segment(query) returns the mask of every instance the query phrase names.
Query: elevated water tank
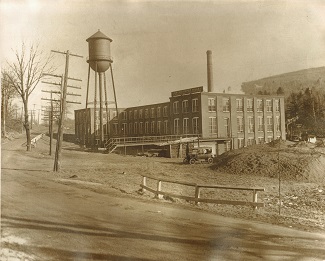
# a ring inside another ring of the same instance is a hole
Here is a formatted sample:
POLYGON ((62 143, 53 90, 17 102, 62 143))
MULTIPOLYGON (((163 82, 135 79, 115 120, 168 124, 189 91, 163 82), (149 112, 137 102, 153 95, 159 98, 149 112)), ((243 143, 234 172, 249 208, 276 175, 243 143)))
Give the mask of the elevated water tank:
POLYGON ((100 72, 105 72, 108 68, 109 70, 110 65, 113 61, 110 55, 110 43, 113 41, 99 30, 97 32, 86 40, 88 42, 89 52, 89 57, 87 61, 90 65, 91 68, 95 71, 100 72), (96 67, 96 62, 97 64, 97 70, 96 67))

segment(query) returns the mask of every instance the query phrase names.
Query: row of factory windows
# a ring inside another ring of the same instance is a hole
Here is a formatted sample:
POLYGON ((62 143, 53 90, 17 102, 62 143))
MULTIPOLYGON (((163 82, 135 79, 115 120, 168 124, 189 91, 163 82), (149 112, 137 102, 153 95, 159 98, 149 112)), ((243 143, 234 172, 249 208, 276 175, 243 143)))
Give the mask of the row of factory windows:
MULTIPOLYGON (((208 98, 208 111, 211 112, 215 112, 216 110, 216 99, 214 98, 208 98)), ((228 98, 223 98, 222 100, 222 104, 223 112, 229 112, 230 110, 230 99, 228 98)), ((244 108, 244 103, 243 98, 240 98, 236 99, 236 111, 239 112, 243 112, 244 108)), ((262 112, 264 108, 264 103, 262 99, 257 99, 256 102, 256 111, 258 112, 262 112)), ((273 111, 273 107, 272 100, 268 98, 265 102, 266 111, 268 112, 272 112, 273 111)), ((248 112, 253 112, 254 108, 253 98, 249 98, 246 103, 248 112)), ((275 98, 274 111, 279 112, 280 110, 280 100, 275 98)))
MULTIPOLYGON (((121 119, 124 120, 130 119, 128 120, 146 119, 153 118, 168 117, 168 105, 161 107, 159 106, 155 108, 155 107, 143 109, 139 109, 129 110, 127 116, 127 111, 121 112, 121 119)), ((215 98, 208 98, 208 112, 216 112, 216 102, 215 98)), ((223 98, 223 112, 230 112, 230 98, 223 98)), ((182 100, 181 113, 189 113, 189 100, 182 100)), ((236 112, 243 112, 243 98, 239 99, 236 99, 236 112)), ((262 112, 264 108, 263 99, 257 99, 256 108, 256 112, 262 112)), ((266 112, 273 112, 273 105, 272 100, 265 100, 266 112)), ((192 112, 199 112, 198 99, 192 99, 192 112)), ((253 103, 253 99, 247 99, 247 112, 253 112, 254 108, 253 103)), ((180 110, 179 101, 175 101, 173 104, 173 114, 179 114, 180 110)), ((280 111, 280 103, 279 99, 275 99, 274 108, 275 113, 280 111)), ((108 115, 108 120, 111 120, 109 113, 106 117, 106 113, 104 110, 103 117, 104 121, 108 115)), ((112 113, 112 117, 115 118, 117 115, 115 109, 112 113)), ((99 118, 99 113, 97 111, 96 117, 98 121, 99 118)))
MULTIPOLYGON (((266 131, 269 132, 273 132, 274 128, 274 123, 275 125, 275 130, 276 132, 280 132, 280 116, 276 116, 275 123, 272 116, 268 116, 266 119, 266 131)), ((217 134, 217 121, 216 117, 209 117, 209 124, 208 126, 209 134, 217 134)), ((238 116, 240 117, 237 117, 237 133, 243 133, 244 131, 244 121, 243 117, 238 116)), ((260 132, 264 132, 264 127, 265 125, 263 116, 258 116, 257 119, 257 131, 260 132)), ((255 131, 254 117, 252 116, 248 118, 248 125, 247 132, 250 133, 254 133, 255 131)), ((230 135, 230 119, 227 117, 224 118, 224 123, 225 133, 228 138, 230 135)))
MULTIPOLYGON (((144 117, 145 119, 152 118, 168 117, 168 106, 163 106, 161 115, 161 108, 159 105, 156 109, 155 107, 145 109, 141 109, 129 110, 128 115, 129 113, 128 118, 130 120, 135 119, 142 119, 143 117, 143 111, 144 113, 144 117)), ((190 112, 189 107, 189 101, 187 100, 183 100, 182 103, 182 112, 184 113, 188 113, 190 112)), ((199 112, 198 98, 194 99, 192 99, 192 112, 199 112)), ((173 103, 173 113, 175 114, 179 114, 180 110, 179 109, 179 101, 177 101, 173 103)), ((128 113, 124 112, 122 114, 122 118, 123 120, 127 120, 127 114, 128 113)))
MULTIPOLYGON (((191 129, 189 124, 190 118, 184 118, 183 121, 182 130, 180 127, 180 119, 174 119, 173 130, 170 130, 170 125, 169 120, 159 121, 152 121, 128 123, 122 123, 121 128, 123 135, 130 135, 135 134, 133 135, 144 134, 146 135, 151 134, 156 135, 183 134, 199 134, 199 118, 195 116, 192 120, 191 129)), ((118 124, 114 122, 113 127, 113 135, 118 135, 119 131, 118 124)))
MULTIPOLYGON (((189 100, 182 100, 180 108, 180 101, 174 101, 172 110, 173 114, 186 113, 190 113, 189 100)), ((144 109, 144 119, 152 118, 161 117, 161 107, 144 109)), ((134 119, 143 119, 143 109, 139 109, 139 112, 136 108, 135 110, 129 110, 129 120, 134 119)), ((216 112, 216 98, 208 98, 208 112, 216 112)), ((243 112, 244 108, 243 103, 243 98, 239 98, 241 99, 236 99, 236 112, 243 112)), ((230 112, 230 98, 223 98, 223 112, 230 112)), ((191 104, 191 112, 199 112, 199 108, 198 99, 192 99, 191 104)), ((256 104, 256 112, 262 112, 264 108, 264 103, 262 99, 257 99, 256 104)), ((265 107, 267 112, 273 112, 273 105, 272 100, 265 100, 265 107)), ((253 112, 254 108, 253 99, 247 99, 247 112, 253 112)), ((275 113, 280 111, 280 100, 275 98, 274 109, 275 113)), ((164 106, 162 116, 164 117, 168 117, 168 106, 164 106)), ((127 113, 123 111, 122 116, 122 120, 127 120, 127 113)))
MULTIPOLYGON (((274 140, 273 136, 268 136, 265 141, 265 137, 261 137, 261 136, 257 138, 257 142, 254 137, 249 137, 247 140, 247 146, 250 146, 256 144, 260 144, 269 143, 273 141, 274 140)), ((244 139, 245 138, 238 138, 238 148, 243 148, 245 146, 244 139)), ((281 138, 279 137, 281 136, 277 136, 277 139, 281 138)))
MULTIPOLYGON (((125 135, 152 134, 158 135, 179 134, 197 134, 200 132, 199 127, 199 118, 194 116, 191 120, 191 127, 189 118, 182 118, 182 129, 180 126, 180 119, 176 117, 173 121, 173 129, 171 134, 170 131, 169 120, 161 121, 152 121, 128 123, 122 123, 122 134, 125 135)), ((281 128, 280 127, 280 116, 275 116, 275 122, 272 116, 268 116, 264 124, 264 116, 257 116, 257 132, 264 132, 264 127, 266 123, 266 131, 269 132, 273 132, 275 123, 275 132, 280 132, 281 128)), ((209 134, 212 135, 217 134, 217 117, 209 117, 208 130, 209 134)), ((248 119, 247 133, 255 133, 255 124, 254 117, 250 116, 248 119)), ((244 133, 244 121, 243 117, 239 116, 237 118, 237 133, 244 133)), ((230 135, 230 118, 226 117, 225 116, 224 121, 225 134, 228 138, 230 135)), ((113 134, 118 136, 119 132, 118 123, 113 123, 113 134)), ((97 133, 99 126, 97 123, 96 131, 97 133)))

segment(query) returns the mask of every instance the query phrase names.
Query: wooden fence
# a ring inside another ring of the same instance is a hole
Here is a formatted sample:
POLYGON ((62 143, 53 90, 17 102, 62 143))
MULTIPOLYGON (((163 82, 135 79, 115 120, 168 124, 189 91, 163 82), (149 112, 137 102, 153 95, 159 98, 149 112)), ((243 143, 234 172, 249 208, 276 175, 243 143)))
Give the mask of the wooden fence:
POLYGON ((235 187, 215 185, 202 185, 194 183, 174 181, 142 175, 142 184, 139 185, 144 193, 147 190, 155 194, 156 197, 160 199, 166 196, 183 199, 189 201, 194 201, 197 206, 200 202, 220 204, 240 205, 251 206, 255 209, 258 207, 264 207, 264 203, 260 202, 257 202, 257 192, 266 190, 263 188, 259 188, 235 187), (252 191, 252 201, 240 201, 226 200, 207 198, 201 198, 200 196, 203 189, 211 189, 234 190, 241 190, 252 191), (187 186, 195 188, 193 197, 189 196, 185 196, 167 192, 162 191, 162 184, 163 182, 167 183, 176 184, 187 186), (157 181, 157 188, 151 188, 147 186, 147 179, 151 179, 157 181))
MULTIPOLYGON (((43 133, 41 134, 40 134, 35 137, 31 139, 31 145, 32 147, 36 147, 37 141, 43 137, 44 135, 44 133, 43 133)), ((21 145, 23 146, 27 146, 27 142, 25 142, 21 145)))

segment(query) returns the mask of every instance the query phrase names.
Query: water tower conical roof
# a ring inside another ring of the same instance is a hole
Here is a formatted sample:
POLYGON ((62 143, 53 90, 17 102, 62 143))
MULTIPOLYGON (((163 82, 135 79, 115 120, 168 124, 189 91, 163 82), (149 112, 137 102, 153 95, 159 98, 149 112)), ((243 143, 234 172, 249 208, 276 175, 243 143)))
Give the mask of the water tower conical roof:
POLYGON ((106 39, 110 41, 111 43, 112 41, 112 39, 111 39, 104 34, 103 34, 99 29, 98 32, 97 32, 91 36, 87 39, 86 40, 87 42, 92 39, 106 39))

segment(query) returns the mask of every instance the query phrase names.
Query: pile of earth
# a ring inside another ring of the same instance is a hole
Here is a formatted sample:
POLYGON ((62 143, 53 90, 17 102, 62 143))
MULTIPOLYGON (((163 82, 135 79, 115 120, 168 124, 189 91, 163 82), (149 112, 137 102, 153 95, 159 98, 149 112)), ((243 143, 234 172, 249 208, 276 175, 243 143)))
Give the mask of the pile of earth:
POLYGON ((304 142, 292 143, 285 141, 275 141, 270 143, 261 145, 255 145, 227 152, 217 157, 215 163, 212 168, 217 171, 238 175, 256 175, 268 177, 278 177, 280 173, 281 179, 309 182, 325 183, 325 150, 323 143, 313 144, 304 142))

